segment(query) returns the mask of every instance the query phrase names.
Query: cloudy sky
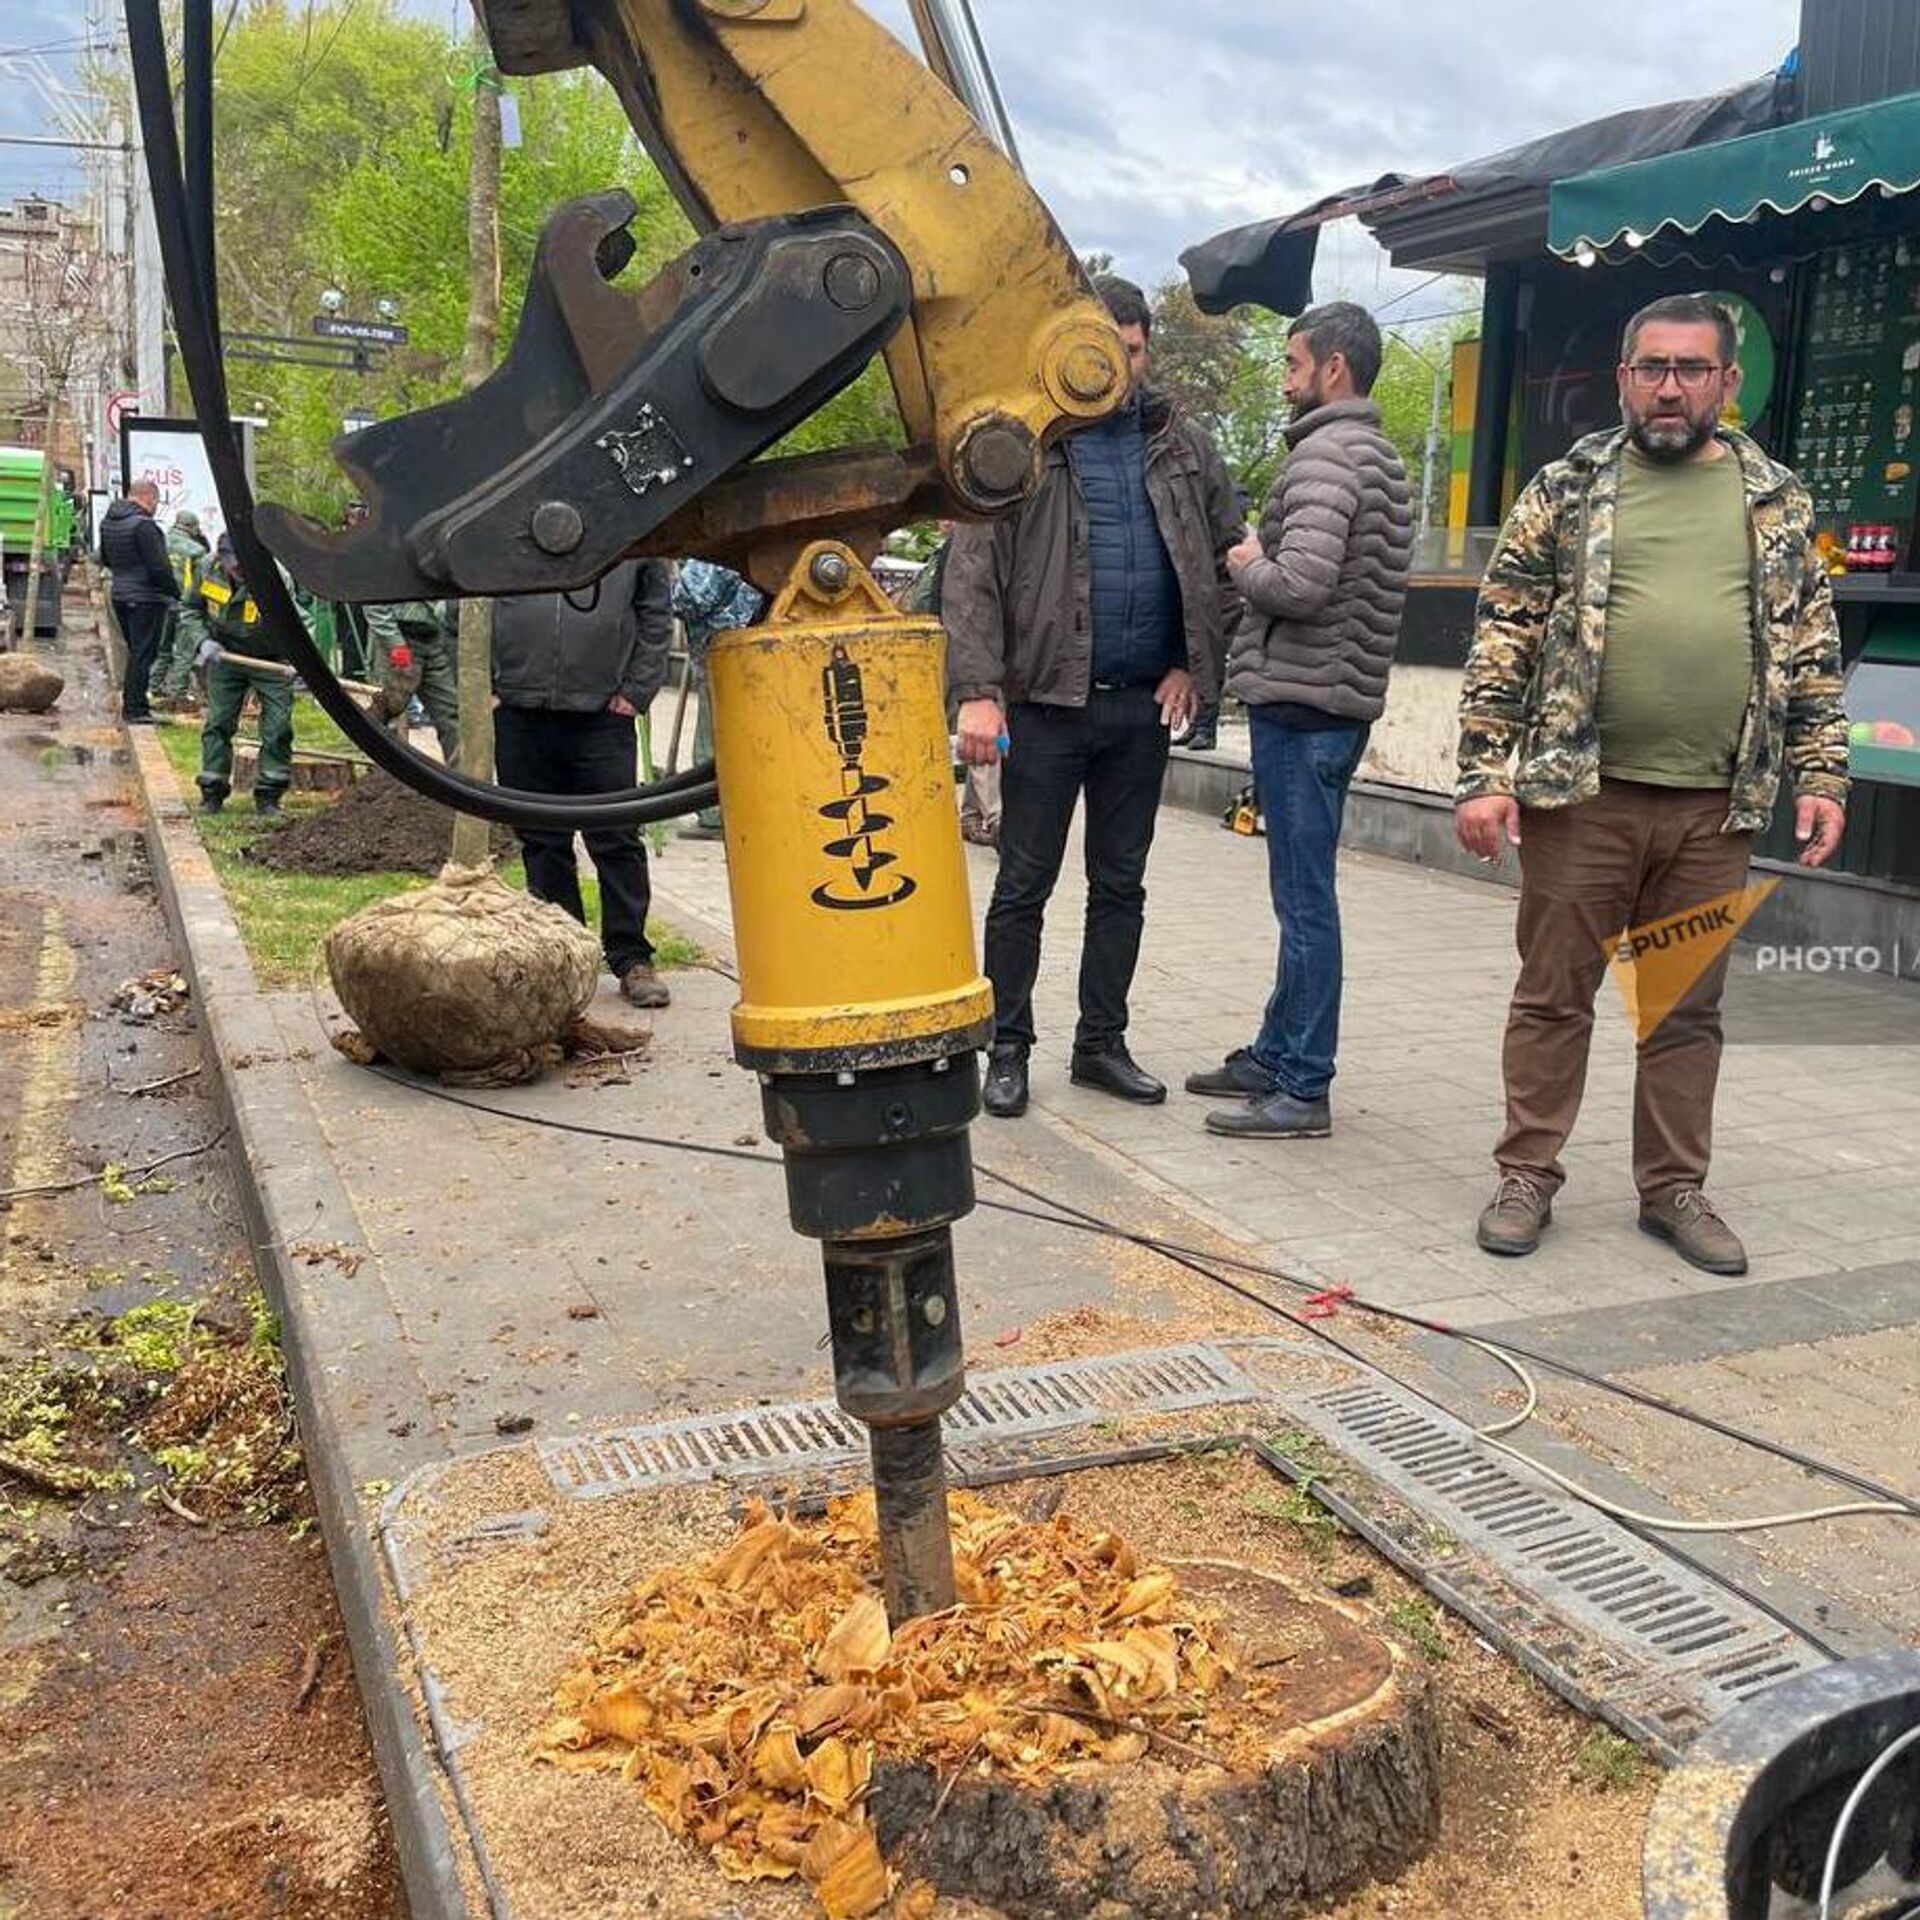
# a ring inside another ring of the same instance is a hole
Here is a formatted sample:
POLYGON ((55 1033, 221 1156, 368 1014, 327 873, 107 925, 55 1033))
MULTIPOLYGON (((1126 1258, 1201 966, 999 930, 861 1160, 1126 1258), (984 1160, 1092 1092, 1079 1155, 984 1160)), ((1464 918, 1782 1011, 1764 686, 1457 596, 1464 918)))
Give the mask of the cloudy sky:
MULTIPOLYGON (((1797 34, 1800 0, 1617 0, 1557 8, 1544 0, 1313 0, 1255 8, 1227 0, 974 0, 1030 173, 1078 248, 1113 252, 1123 269, 1151 283, 1172 271, 1180 249, 1223 227, 1291 210, 1327 192, 1390 171, 1432 171, 1612 110, 1714 90, 1775 68, 1797 34)), ((12 48, 72 40, 82 25, 79 0, 0 0, 0 131, 46 131, 39 94, 4 67, 12 48)), ((1376 300, 1409 284, 1383 275, 1383 256, 1352 222, 1324 240, 1316 292, 1376 300)), ((0 145, 0 201, 73 178, 62 158, 0 145)), ((873 12, 911 42, 907 0, 867 0, 873 12)), ((409 9, 436 21, 450 20, 460 0, 403 0, 409 9)), ((72 71, 57 52, 49 58, 55 74, 72 71)))

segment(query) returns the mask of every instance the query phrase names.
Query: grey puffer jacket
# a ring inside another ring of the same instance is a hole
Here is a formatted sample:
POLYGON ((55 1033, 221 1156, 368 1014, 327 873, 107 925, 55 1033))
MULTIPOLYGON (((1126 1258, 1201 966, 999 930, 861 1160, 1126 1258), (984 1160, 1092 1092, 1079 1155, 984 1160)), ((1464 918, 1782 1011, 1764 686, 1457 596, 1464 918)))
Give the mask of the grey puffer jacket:
POLYGON ((1250 706, 1289 701, 1369 723, 1381 714, 1406 591, 1415 521, 1410 490, 1399 454, 1382 430, 1380 410, 1372 400, 1355 398, 1322 405, 1285 429, 1291 451, 1264 510, 1259 533, 1265 557, 1241 569, 1237 580, 1247 609, 1229 653, 1227 691, 1250 706))

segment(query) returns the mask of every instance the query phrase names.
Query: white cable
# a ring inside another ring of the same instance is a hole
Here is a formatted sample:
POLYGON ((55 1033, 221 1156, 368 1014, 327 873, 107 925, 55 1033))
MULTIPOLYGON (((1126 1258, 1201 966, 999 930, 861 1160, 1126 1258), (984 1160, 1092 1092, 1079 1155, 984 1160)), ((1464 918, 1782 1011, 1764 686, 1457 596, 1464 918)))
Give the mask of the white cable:
POLYGON ((1538 1387, 1529 1372, 1509 1354, 1467 1335, 1460 1336, 1463 1341, 1502 1365, 1518 1379, 1526 1396, 1521 1411, 1500 1421, 1474 1429, 1475 1437, 1491 1448, 1511 1458, 1610 1517, 1651 1531, 1681 1534, 1727 1534, 1766 1530, 1860 1515, 1890 1515, 1909 1519, 1920 1518, 1911 1508, 1893 1502, 1861 1501, 1785 1513, 1719 1521, 1685 1521, 1626 1508, 1507 1444, 1501 1437, 1531 1420, 1539 1402, 1538 1387))
POLYGON ((1920 1742, 1920 1726, 1915 1726, 1892 1742, 1863 1774, 1842 1808, 1827 1852, 1821 1885, 1820 1904, 1820 1920, 1830 1920, 1834 1880, 1847 1831, 1861 1803, 1877 1780, 1906 1749, 1920 1742))

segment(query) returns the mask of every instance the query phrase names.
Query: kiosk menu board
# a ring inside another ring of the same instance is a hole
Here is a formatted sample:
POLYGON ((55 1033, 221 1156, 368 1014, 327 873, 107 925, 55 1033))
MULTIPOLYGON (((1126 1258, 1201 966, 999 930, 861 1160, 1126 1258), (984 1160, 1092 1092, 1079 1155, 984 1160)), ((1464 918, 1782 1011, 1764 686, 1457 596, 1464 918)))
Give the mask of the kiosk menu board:
POLYGON ((1811 490, 1821 534, 1848 567, 1890 571, 1903 563, 1914 532, 1920 448, 1915 419, 1920 412, 1920 240, 1878 239, 1823 253, 1815 271, 1797 394, 1793 463, 1811 490))

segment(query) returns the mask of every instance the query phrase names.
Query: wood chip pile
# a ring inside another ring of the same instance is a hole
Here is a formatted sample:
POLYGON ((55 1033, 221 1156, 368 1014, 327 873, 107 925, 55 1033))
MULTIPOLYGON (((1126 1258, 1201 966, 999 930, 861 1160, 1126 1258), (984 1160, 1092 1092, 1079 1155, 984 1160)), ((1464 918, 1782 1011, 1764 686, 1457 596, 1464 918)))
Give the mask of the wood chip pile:
POLYGON ((818 1521, 783 1518, 755 1502, 732 1543, 703 1562, 662 1571, 632 1591, 596 1632, 588 1657, 563 1680, 538 1758, 566 1769, 617 1770, 640 1786, 647 1807, 674 1832, 707 1851, 729 1879, 805 1882, 832 1920, 915 1919, 932 1911, 932 1887, 897 1875, 882 1858, 867 1804, 879 1763, 919 1763, 947 1779, 972 1768, 1038 1786, 1085 1769, 1125 1767, 1145 1757, 1259 1767, 1263 1754, 1260 1675, 1242 1676, 1223 1630, 1184 1599, 1172 1573, 1141 1561, 1125 1540, 1061 1516, 1033 1523, 960 1491, 951 1500, 959 1606, 890 1632, 881 1599, 872 1496, 840 1500, 818 1521))

